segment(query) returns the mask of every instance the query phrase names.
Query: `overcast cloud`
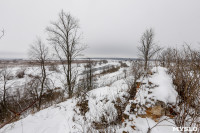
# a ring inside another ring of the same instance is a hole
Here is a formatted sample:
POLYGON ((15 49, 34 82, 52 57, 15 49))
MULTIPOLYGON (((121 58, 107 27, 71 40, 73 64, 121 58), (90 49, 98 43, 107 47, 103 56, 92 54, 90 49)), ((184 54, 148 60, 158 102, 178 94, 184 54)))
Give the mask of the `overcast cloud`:
POLYGON ((45 28, 49 25, 50 21, 56 21, 58 14, 62 9, 66 12, 70 12, 72 15, 80 20, 81 31, 83 32, 83 38, 82 42, 88 45, 90 47, 84 52, 86 57, 137 57, 137 48, 141 36, 145 29, 151 27, 155 30, 156 40, 157 43, 162 46, 174 46, 179 47, 185 42, 189 43, 194 47, 199 49, 200 35, 200 0, 0 0, 0 29, 5 28, 5 36, 0 41, 0 58, 7 57, 27 57, 27 52, 30 44, 35 40, 36 36, 41 36, 45 41, 46 37, 45 28))

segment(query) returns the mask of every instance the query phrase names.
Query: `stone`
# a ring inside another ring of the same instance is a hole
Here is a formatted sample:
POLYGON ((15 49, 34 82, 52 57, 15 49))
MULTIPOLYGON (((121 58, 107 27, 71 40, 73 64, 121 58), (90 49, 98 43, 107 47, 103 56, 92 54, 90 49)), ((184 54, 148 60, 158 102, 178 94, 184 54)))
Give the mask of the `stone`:
POLYGON ((162 114, 162 112, 163 108, 159 105, 160 106, 155 106, 151 108, 150 112, 154 115, 156 115, 161 116, 162 114))

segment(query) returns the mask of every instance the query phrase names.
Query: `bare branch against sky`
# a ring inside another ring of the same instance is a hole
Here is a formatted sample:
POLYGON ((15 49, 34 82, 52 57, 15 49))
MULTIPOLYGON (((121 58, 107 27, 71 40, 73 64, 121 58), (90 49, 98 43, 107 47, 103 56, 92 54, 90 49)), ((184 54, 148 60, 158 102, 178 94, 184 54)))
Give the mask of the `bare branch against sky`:
POLYGON ((2 33, 0 36, 0 40, 4 35, 4 29, 0 32, 2 33))
POLYGON ((200 19, 200 7, 199 9, 200 1, 198 0, 108 0, 55 0, 20 0, 16 1, 6 0, 2 0, 0 6, 0 27, 6 28, 6 35, 0 41, 0 59, 8 55, 7 57, 27 57, 27 49, 36 36, 41 36, 44 40, 48 36, 45 32, 45 27, 48 26, 49 22, 56 19, 58 14, 62 9, 66 12, 68 12, 80 20, 80 24, 83 35, 83 42, 89 46, 85 53, 86 57, 137 57, 137 46, 139 45, 140 37, 145 29, 152 27, 155 31, 157 43, 162 47, 167 46, 174 46, 179 47, 185 42, 192 44, 192 47, 199 47, 197 42, 200 42, 200 25, 199 27, 200 19))

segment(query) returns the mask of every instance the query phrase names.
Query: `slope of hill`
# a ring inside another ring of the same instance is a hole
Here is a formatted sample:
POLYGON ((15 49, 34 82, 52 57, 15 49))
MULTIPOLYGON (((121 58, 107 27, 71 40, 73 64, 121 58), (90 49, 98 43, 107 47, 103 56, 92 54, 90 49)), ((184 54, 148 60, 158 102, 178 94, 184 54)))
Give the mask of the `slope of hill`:
MULTIPOLYGON (((165 68, 159 67, 154 67, 151 71, 151 75, 142 77, 137 81, 139 84, 135 98, 128 98, 129 95, 128 90, 128 86, 124 77, 124 68, 119 69, 117 72, 107 74, 99 78, 97 82, 99 84, 99 88, 90 91, 83 95, 74 97, 63 102, 42 110, 36 113, 31 114, 24 118, 7 125, 0 130, 0 133, 62 133, 67 132, 71 133, 78 132, 112 132, 127 133, 134 132, 138 133, 147 132, 150 128, 152 133, 168 133, 173 132, 174 121, 173 120, 173 115, 168 111, 175 105, 177 93, 173 86, 171 77, 167 73, 165 68)), ((134 79, 130 74, 125 78, 134 79)), ((131 71, 128 67, 126 71, 131 71)))

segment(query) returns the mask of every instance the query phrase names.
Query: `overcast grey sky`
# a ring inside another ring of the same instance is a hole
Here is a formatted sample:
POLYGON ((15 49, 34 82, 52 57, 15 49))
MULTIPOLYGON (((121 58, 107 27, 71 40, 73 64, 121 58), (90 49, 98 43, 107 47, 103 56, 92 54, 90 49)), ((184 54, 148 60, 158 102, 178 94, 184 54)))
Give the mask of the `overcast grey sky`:
POLYGON ((27 51, 31 43, 35 40, 36 36, 41 36, 45 41, 46 37, 45 28, 49 25, 50 21, 57 21, 58 15, 62 8, 66 12, 70 12, 72 15, 80 20, 81 31, 83 32, 83 38, 82 42, 88 45, 90 47, 84 52, 86 57, 137 57, 137 48, 141 36, 145 29, 151 27, 154 29, 157 43, 162 46, 174 46, 179 47, 185 42, 192 44, 192 47, 199 48, 198 42, 200 42, 200 0, 0 0, 0 29, 5 28, 5 36, 0 41, 0 58, 5 57, 27 57, 27 51))

